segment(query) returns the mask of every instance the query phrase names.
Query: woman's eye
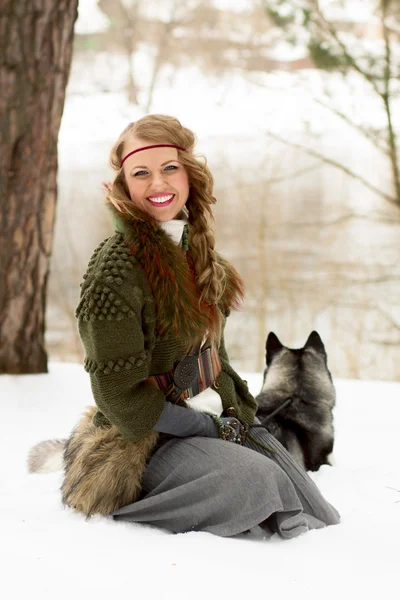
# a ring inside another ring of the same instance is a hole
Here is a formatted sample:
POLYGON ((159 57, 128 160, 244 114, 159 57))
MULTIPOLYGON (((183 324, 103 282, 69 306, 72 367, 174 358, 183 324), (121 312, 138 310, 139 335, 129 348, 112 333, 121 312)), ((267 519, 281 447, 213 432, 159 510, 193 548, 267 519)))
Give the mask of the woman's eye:
POLYGON ((135 177, 139 175, 145 174, 148 172, 144 171, 140 171, 135 173, 134 174, 135 177))
POLYGON ((165 170, 169 169, 173 169, 174 170, 179 168, 175 165, 168 165, 165 169, 165 170))

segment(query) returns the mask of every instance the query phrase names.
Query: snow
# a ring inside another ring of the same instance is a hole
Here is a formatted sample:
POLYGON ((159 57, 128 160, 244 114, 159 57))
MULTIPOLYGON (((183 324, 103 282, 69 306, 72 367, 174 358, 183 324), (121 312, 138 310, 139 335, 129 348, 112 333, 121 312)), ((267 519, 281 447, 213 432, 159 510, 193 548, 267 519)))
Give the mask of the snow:
POLYGON ((227 10, 240 13, 245 11, 249 11, 254 9, 254 0, 235 0, 234 2, 231 0, 212 0, 211 4, 212 4, 216 7, 221 10, 227 10))
MULTIPOLYGON (((354 593, 359 598, 394 597, 398 588, 397 573, 400 544, 400 484, 398 423, 400 416, 400 383, 346 380, 335 380, 338 395, 335 417, 334 467, 325 466, 312 476, 324 495, 341 513, 342 521, 339 525, 309 532, 290 541, 283 541, 275 535, 268 541, 249 537, 221 538, 201 531, 175 535, 151 526, 129 523, 118 523, 107 517, 95 517, 88 521, 80 514, 61 506, 59 488, 62 476, 60 472, 45 475, 27 474, 26 457, 30 447, 41 440, 67 437, 81 413, 92 400, 89 379, 80 364, 50 363, 48 375, 3 376, 0 380, 4 427, 0 442, 2 477, 0 500, 1 560, 0 596, 4 598, 56 599, 94 597, 98 600, 124 596, 179 600, 229 597, 250 597, 255 595, 302 599, 349 597, 354 593)), ((248 382, 253 395, 259 392, 262 374, 240 373, 248 382)))
POLYGON ((262 50, 262 55, 270 59, 283 62, 288 61, 294 61, 302 59, 307 57, 309 53, 306 46, 298 45, 294 45, 284 40, 280 40, 275 43, 273 47, 266 49, 262 50))
POLYGON ((108 30, 109 25, 109 20, 99 8, 98 5, 98 0, 80 0, 78 7, 78 16, 74 30, 76 34, 86 35, 108 30))
POLYGON ((185 2, 177 2, 177 0, 146 0, 146 2, 138 2, 138 0, 123 0, 123 3, 129 8, 135 5, 139 11, 140 15, 145 18, 153 18, 156 16, 158 20, 168 23, 172 20, 178 20, 183 11, 183 15, 187 11, 194 10, 198 4, 198 0, 185 0, 185 2))
POLYGON ((323 0, 319 5, 327 19, 331 20, 344 22, 345 21, 357 23, 371 23, 379 21, 374 14, 374 10, 376 7, 376 3, 369 0, 348 0, 344 3, 337 0, 323 0))

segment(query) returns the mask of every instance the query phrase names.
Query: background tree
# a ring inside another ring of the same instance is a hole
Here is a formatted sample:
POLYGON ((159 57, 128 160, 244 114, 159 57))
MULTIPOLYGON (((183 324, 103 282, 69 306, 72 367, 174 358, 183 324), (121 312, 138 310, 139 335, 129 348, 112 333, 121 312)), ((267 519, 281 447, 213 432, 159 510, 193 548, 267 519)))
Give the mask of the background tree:
POLYGON ((316 67, 328 72, 341 74, 345 82, 351 85, 350 75, 354 75, 364 81, 377 102, 377 108, 384 113, 385 126, 377 127, 360 121, 357 110, 353 111, 340 108, 336 105, 327 86, 322 96, 313 100, 332 112, 376 147, 387 159, 390 168, 392 185, 390 191, 375 186, 365 177, 351 170, 346 164, 330 159, 319 152, 284 139, 280 136, 269 132, 275 138, 297 148, 301 148, 314 157, 321 159, 359 181, 391 204, 400 208, 400 183, 398 130, 394 122, 394 102, 400 95, 399 77, 400 73, 400 3, 396 0, 366 0, 366 4, 370 7, 372 18, 366 27, 375 28, 374 43, 365 34, 360 23, 353 23, 345 19, 341 20, 340 13, 331 11, 347 6, 341 2, 325 3, 318 0, 270 0, 264 3, 266 13, 275 26, 281 31, 287 41, 293 44, 304 44, 308 49, 309 55, 316 67))
POLYGON ((77 0, 0 0, 0 11, 0 206, 0 373, 32 373, 47 372, 47 357, 44 345, 46 291, 52 242, 57 192, 57 142, 71 60, 74 23, 77 17, 77 0))
MULTIPOLYGON (((154 93, 164 74, 172 81, 180 69, 189 66, 197 66, 205 73, 218 77, 238 68, 248 71, 270 68, 270 61, 263 56, 263 49, 271 46, 272 41, 265 34, 266 26, 263 9, 257 4, 245 13, 239 13, 234 10, 222 10, 211 0, 98 0, 98 7, 108 19, 109 25, 106 31, 77 35, 75 42, 75 58, 85 60, 89 65, 91 59, 102 53, 112 53, 120 58, 125 72, 123 88, 130 103, 135 104, 145 112, 151 112, 154 93), (141 73, 140 56, 149 51, 151 58, 141 73)), ((98 82, 100 89, 116 90, 111 76, 103 75, 104 79, 98 82)))

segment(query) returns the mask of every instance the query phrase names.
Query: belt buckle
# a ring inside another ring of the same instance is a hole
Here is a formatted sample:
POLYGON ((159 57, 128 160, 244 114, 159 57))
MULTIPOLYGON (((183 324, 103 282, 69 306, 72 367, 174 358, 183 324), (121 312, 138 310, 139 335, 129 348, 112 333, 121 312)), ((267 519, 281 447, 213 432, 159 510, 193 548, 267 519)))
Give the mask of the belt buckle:
POLYGON ((197 378, 199 374, 198 358, 192 355, 186 357, 179 362, 175 369, 173 377, 175 385, 182 390, 189 388, 191 385, 197 378))

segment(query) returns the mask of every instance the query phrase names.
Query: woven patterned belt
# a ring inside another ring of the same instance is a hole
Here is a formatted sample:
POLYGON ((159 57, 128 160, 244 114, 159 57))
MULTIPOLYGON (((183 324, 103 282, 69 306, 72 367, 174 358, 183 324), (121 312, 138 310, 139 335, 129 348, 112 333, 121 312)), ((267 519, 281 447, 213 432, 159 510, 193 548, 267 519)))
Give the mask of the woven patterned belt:
POLYGON ((148 382, 159 390, 163 391, 168 400, 175 402, 182 399, 192 398, 209 387, 214 384, 216 379, 221 371, 221 363, 219 357, 218 349, 213 344, 212 348, 205 349, 200 355, 190 355, 181 360, 172 371, 167 373, 154 375, 147 378, 148 382))

